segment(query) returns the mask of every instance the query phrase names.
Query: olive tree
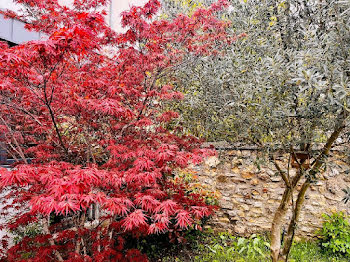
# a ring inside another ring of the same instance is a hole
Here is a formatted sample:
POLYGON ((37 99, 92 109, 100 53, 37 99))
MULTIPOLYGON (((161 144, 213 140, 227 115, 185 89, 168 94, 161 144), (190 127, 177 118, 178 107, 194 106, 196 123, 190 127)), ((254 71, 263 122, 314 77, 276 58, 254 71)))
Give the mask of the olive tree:
MULTIPOLYGON (((226 47, 223 54, 212 58, 203 58, 194 66, 189 66, 178 72, 173 84, 186 93, 186 99, 180 104, 168 105, 178 108, 182 113, 181 121, 186 131, 213 141, 224 140, 230 142, 238 142, 257 145, 275 166, 284 183, 285 189, 280 204, 275 213, 271 227, 271 256, 273 261, 286 261, 292 244, 297 223, 308 188, 319 179, 321 172, 325 169, 328 155, 337 144, 349 141, 344 137, 348 131, 349 102, 350 52, 350 0, 332 0, 231 0, 231 6, 220 14, 221 18, 231 21, 231 33, 238 35, 245 33, 245 37, 226 47), (281 230, 288 210, 293 210, 283 245, 281 247, 281 230), (291 171, 292 165, 296 170, 295 175, 291 171), (285 158, 284 165, 280 158, 285 158)), ((192 7, 210 4, 209 0, 186 1, 174 0, 164 0, 163 13, 170 17, 179 12, 191 12, 192 7)))

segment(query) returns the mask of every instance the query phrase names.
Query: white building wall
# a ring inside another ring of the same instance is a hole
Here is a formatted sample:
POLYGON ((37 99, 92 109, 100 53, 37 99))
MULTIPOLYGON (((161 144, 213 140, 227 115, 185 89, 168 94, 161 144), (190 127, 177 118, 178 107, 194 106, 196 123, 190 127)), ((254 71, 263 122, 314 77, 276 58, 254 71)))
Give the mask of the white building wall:
POLYGON ((18 5, 13 2, 13 0, 0 0, 0 9, 7 9, 14 10, 14 11, 18 10, 18 5))

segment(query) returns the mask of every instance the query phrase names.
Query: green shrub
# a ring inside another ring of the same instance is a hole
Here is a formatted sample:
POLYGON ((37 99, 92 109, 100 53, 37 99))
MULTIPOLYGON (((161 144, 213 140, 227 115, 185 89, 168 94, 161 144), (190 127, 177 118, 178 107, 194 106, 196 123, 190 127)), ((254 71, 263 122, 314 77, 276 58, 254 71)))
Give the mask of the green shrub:
POLYGON ((194 261, 203 262, 211 262, 238 261, 236 262, 245 261, 267 261, 268 255, 269 244, 263 237, 257 236, 255 233, 248 238, 237 237, 227 233, 220 233, 216 239, 215 237, 209 245, 208 245, 206 250, 203 250, 202 255, 196 257, 194 261))
POLYGON ((42 225, 38 223, 31 223, 26 226, 17 227, 16 230, 11 231, 14 237, 13 239, 16 244, 20 242, 24 237, 34 238, 36 236, 40 234, 42 234, 42 225))
POLYGON ((303 240, 305 241, 294 242, 290 252, 288 261, 291 262, 349 262, 349 260, 345 257, 344 257, 337 255, 331 254, 333 255, 327 254, 326 254, 322 251, 322 247, 316 242, 312 241, 307 241, 303 240))
MULTIPOLYGON (((270 255, 268 238, 265 236, 259 236, 254 234, 247 238, 238 237, 226 232, 224 233, 215 233, 211 230, 207 230, 203 232, 189 232, 186 236, 187 244, 183 245, 176 244, 166 247, 158 242, 153 242, 156 248, 150 249, 147 253, 153 261, 172 262, 187 262, 189 261, 200 262, 271 262, 270 255)), ((349 258, 339 254, 323 253, 324 248, 315 241, 300 241, 293 243, 288 261, 291 262, 349 262, 349 258)), ((149 248, 152 246, 150 241, 147 240, 143 245, 149 248)))
POLYGON ((331 215, 324 215, 325 220, 322 228, 318 233, 320 236, 321 240, 320 242, 323 249, 328 253, 336 255, 341 255, 350 256, 350 228, 349 217, 340 211, 339 213, 334 213, 331 215))

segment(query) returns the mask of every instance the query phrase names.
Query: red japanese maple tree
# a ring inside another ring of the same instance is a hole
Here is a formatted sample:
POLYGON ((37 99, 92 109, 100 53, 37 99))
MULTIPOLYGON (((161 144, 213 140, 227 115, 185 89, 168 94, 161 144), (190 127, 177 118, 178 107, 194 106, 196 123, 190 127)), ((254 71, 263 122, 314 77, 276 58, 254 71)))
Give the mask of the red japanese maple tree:
POLYGON ((223 0, 207 9, 199 9, 190 17, 181 14, 173 21, 154 19, 161 4, 156 0, 151 0, 142 7, 132 7, 130 11, 123 13, 122 25, 128 29, 125 33, 117 34, 105 23, 103 7, 108 0, 75 0, 72 8, 61 5, 55 0, 15 0, 25 6, 22 16, 7 11, 6 15, 27 21, 29 29, 44 32, 47 36, 47 40, 29 42, 11 48, 0 42, 0 129, 10 152, 20 161, 12 170, 0 169, 0 187, 12 201, 1 213, 7 214, 7 208, 21 210, 20 215, 3 227, 14 229, 36 222, 42 227, 42 232, 36 236, 23 238, 11 248, 6 248, 6 239, 2 240, 5 261, 140 261, 148 259, 135 250, 127 250, 124 246, 125 236, 131 235, 135 237, 200 226, 201 218, 211 215, 212 207, 207 205, 201 195, 188 191, 184 184, 172 182, 174 168, 199 163, 205 155, 211 152, 200 149, 200 141, 194 137, 181 135, 180 128, 166 129, 166 125, 179 115, 175 112, 165 112, 162 106, 164 100, 181 99, 182 95, 165 82, 168 76, 187 60, 188 54, 198 56, 215 54, 221 47, 235 39, 226 35, 226 23, 217 19, 214 13, 227 4, 223 0))

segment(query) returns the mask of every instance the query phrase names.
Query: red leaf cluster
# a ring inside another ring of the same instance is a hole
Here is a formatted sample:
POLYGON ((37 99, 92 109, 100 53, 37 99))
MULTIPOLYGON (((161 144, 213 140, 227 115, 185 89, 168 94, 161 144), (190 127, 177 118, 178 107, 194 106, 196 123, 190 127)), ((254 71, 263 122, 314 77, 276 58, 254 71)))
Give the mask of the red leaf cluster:
POLYGON ((49 36, 47 40, 27 42, 12 48, 0 42, 0 127, 4 134, 3 139, 12 155, 19 163, 10 170, 0 169, 0 188, 8 192, 7 199, 13 199, 8 208, 21 209, 21 214, 6 226, 13 230, 37 222, 43 232, 34 236, 26 236, 2 254, 10 261, 147 261, 145 257, 136 250, 124 250, 125 235, 139 236, 164 233, 171 229, 180 231, 192 227, 200 227, 201 219, 211 214, 213 208, 205 204, 203 197, 186 190, 185 186, 172 183, 173 169, 199 163, 208 152, 200 149, 200 141, 194 137, 180 135, 177 131, 165 129, 165 124, 178 117, 177 112, 163 112, 162 101, 172 99, 181 99, 183 95, 164 82, 188 55, 211 55, 234 39, 226 34, 227 24, 217 19, 214 13, 226 4, 223 0, 208 9, 200 9, 190 17, 180 15, 172 21, 154 19, 160 5, 157 0, 151 0, 142 7, 133 7, 123 14, 122 24, 128 29, 125 33, 118 34, 108 27, 104 20, 104 11, 99 11, 107 0, 75 0, 72 8, 61 5, 55 0, 15 0, 27 6, 29 11, 20 16, 8 14, 28 22, 28 29, 44 32, 49 36))

